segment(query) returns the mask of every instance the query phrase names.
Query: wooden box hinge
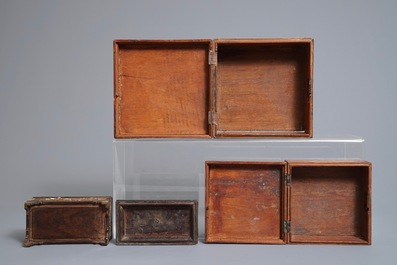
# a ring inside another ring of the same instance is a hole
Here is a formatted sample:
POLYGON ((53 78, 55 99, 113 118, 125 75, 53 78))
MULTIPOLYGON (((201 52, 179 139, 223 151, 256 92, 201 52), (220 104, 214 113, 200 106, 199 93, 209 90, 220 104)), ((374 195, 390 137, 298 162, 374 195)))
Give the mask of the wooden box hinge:
POLYGON ((212 65, 216 65, 217 63, 217 52, 213 51, 210 51, 209 54, 209 64, 212 65))
POLYGON ((308 97, 311 97, 312 93, 312 81, 310 78, 308 81, 308 97))
POLYGON ((291 229, 291 224, 289 220, 284 220, 284 225, 283 223, 284 229, 284 233, 289 233, 291 229))
POLYGON ((286 173, 285 176, 285 177, 284 181, 286 186, 290 186, 291 182, 291 176, 292 178, 291 174, 286 173))
POLYGON ((218 116, 216 112, 212 111, 209 111, 208 116, 208 121, 210 125, 217 125, 218 116))

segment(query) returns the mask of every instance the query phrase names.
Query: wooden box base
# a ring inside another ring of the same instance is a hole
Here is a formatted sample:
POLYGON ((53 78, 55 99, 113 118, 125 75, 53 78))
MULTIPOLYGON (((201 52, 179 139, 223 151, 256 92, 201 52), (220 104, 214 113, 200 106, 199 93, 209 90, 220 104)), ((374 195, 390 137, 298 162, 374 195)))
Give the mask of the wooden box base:
POLYGON ((112 202, 112 197, 35 197, 25 203, 26 215, 26 238, 23 245, 27 247, 35 245, 51 244, 93 243, 94 244, 107 245, 112 237, 112 216, 111 212, 112 202))

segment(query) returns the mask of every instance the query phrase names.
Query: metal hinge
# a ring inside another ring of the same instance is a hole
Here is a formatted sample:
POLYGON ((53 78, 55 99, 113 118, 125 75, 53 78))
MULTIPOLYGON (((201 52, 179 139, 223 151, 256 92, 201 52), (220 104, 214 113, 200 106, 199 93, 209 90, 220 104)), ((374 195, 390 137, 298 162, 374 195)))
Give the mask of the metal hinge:
POLYGON ((308 96, 310 97, 312 94, 312 81, 310 78, 308 81, 308 96))
POLYGON ((217 63, 217 53, 213 51, 210 51, 209 54, 209 64, 212 65, 216 65, 217 63))
POLYGON ((211 125, 217 125, 218 116, 216 112, 213 111, 209 111, 208 114, 208 123, 211 125))
POLYGON ((286 186, 289 186, 291 183, 291 176, 292 178, 291 174, 286 173, 285 176, 285 177, 284 181, 286 186))
POLYGON ((284 233, 289 233, 291 228, 291 224, 289 220, 284 220, 284 233))

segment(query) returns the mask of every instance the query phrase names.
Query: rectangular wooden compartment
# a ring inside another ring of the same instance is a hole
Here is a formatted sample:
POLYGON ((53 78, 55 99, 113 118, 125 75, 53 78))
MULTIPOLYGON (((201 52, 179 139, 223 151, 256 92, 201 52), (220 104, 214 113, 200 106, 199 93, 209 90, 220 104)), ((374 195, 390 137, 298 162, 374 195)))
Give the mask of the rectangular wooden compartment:
POLYGON ((246 137, 312 137, 312 90, 313 68, 313 38, 301 39, 226 39, 204 40, 114 40, 114 138, 130 138, 153 137, 171 138, 246 137))
POLYGON ((205 242, 210 243, 248 243, 271 244, 356 244, 371 245, 371 163, 364 161, 305 161, 266 162, 232 162, 206 161, 206 187, 205 242))
POLYGON ((162 244, 179 245, 190 245, 197 244, 198 240, 197 218, 197 201, 189 200, 180 200, 176 201, 166 200, 157 201, 153 200, 118 200, 116 203, 116 245, 158 245, 162 244))
POLYGON ((288 165, 291 183, 288 187, 289 191, 289 213, 290 231, 288 237, 288 242, 293 243, 322 243, 345 244, 371 244, 371 164, 367 162, 330 162, 290 161, 288 165))
POLYGON ((35 197, 25 202, 26 218, 26 237, 24 243, 25 248, 35 245, 50 244, 57 244, 88 243, 104 245, 108 244, 112 237, 112 197, 35 197))

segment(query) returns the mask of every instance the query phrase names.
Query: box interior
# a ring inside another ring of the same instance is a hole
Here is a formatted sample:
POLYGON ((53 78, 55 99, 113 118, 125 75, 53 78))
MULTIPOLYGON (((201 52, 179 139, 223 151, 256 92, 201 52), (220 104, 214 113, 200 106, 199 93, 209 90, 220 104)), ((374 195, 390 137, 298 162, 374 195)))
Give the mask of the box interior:
POLYGON ((194 208, 190 205, 152 205, 138 204, 136 205, 120 205, 120 210, 119 225, 120 232, 119 230, 118 238, 120 242, 133 243, 171 243, 187 241, 188 242, 194 240, 194 208))
POLYGON ((360 166, 297 166, 292 168, 292 177, 290 203, 291 243, 338 243, 365 244, 370 241, 369 228, 369 206, 367 200, 369 185, 369 177, 368 167, 360 166))
POLYGON ((218 116, 217 134, 221 136, 238 135, 244 136, 265 134, 270 135, 288 135, 299 136, 299 134, 308 135, 310 128, 310 101, 309 82, 311 78, 311 47, 309 43, 217 43, 218 59, 216 77, 216 109, 218 116))
POLYGON ((115 138, 132 137, 209 137, 208 119, 209 103, 209 69, 208 58, 210 41, 168 42, 152 42, 121 42, 116 44, 115 53, 115 138))
POLYGON ((283 191, 282 186, 283 165, 259 164, 209 164, 207 167, 206 212, 206 242, 241 243, 262 243, 281 244, 284 242, 281 226, 283 213, 282 198, 283 191))

